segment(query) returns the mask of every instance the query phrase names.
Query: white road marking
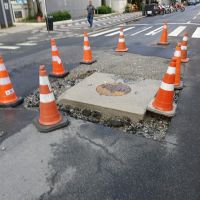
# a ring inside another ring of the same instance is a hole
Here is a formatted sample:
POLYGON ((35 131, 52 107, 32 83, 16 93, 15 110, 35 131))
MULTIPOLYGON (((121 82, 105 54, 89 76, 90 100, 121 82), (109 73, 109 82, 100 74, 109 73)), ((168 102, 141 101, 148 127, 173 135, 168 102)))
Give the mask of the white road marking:
POLYGON ((170 36, 174 36, 175 37, 179 35, 186 27, 187 26, 180 26, 178 27, 173 31, 168 35, 170 36))
MULTIPOLYGON (((121 32, 117 31, 116 32, 108 34, 109 35, 104 35, 107 36, 111 36, 116 35, 120 33, 121 32)), ((130 27, 123 30, 125 32, 134 28, 136 27, 130 27)))
POLYGON ((0 45, 3 45, 3 43, 0 43, 0 45))
POLYGON ((160 27, 144 35, 152 35, 153 36, 162 31, 163 26, 160 27))
POLYGON ((95 37, 109 33, 120 29, 118 28, 120 27, 116 28, 105 31, 91 35, 89 36, 94 37, 95 37))
POLYGON ((193 32, 192 38, 200 38, 200 27, 197 27, 197 28, 194 33, 193 32))
POLYGON ((33 37, 26 38, 29 40, 34 40, 39 38, 37 36, 33 36, 33 37))
POLYGON ((191 22, 192 21, 188 21, 187 24, 190 24, 191 22))
POLYGON ((21 47, 15 46, 0 46, 0 49, 13 50, 19 49, 21 47))
POLYGON ((147 28, 146 28, 142 30, 132 34, 129 36, 133 36, 143 32, 151 28, 152 28, 152 26, 147 28))
POLYGON ((30 42, 19 43, 15 45, 22 46, 34 46, 38 44, 33 42, 30 41, 30 42))
POLYGON ((198 17, 196 16, 192 18, 194 19, 192 20, 194 20, 198 17))

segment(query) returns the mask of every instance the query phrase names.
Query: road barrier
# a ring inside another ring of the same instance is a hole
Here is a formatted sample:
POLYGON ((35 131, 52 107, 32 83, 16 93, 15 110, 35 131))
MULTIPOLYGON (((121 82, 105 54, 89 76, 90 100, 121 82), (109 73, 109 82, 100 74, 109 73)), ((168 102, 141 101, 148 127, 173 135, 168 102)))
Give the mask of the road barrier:
POLYGON ((58 48, 57 48, 55 39, 52 38, 51 41, 51 46, 52 62, 52 72, 50 74, 51 77, 63 78, 69 74, 69 72, 67 71, 65 71, 65 69, 59 54, 58 48))
POLYGON ((175 84, 175 89, 182 89, 183 87, 183 82, 181 80, 181 43, 178 43, 176 47, 176 49, 174 53, 174 57, 176 60, 176 69, 175 84))
POLYGON ((125 39, 123 31, 123 28, 120 29, 119 38, 118 45, 115 51, 118 52, 127 52, 128 50, 128 48, 126 46, 125 39))
POLYGON ((181 62, 183 63, 187 63, 189 60, 188 55, 187 51, 188 53, 187 49, 188 43, 188 34, 186 33, 185 32, 182 43, 181 44, 181 62))
POLYGON ((0 107, 14 107, 22 103, 24 99, 21 97, 17 97, 10 79, 8 71, 7 72, 6 68, 4 64, 4 61, 2 56, 0 56, 0 107))
POLYGON ((163 28, 160 39, 160 42, 156 43, 159 45, 169 45, 168 38, 168 29, 167 31, 168 27, 167 29, 167 23, 165 22, 163 26, 163 28))
POLYGON ((93 60, 92 56, 92 52, 89 41, 88 36, 88 35, 85 31, 84 33, 84 37, 83 52, 83 61, 79 62, 82 64, 93 64, 93 63, 97 61, 95 60, 93 60))
POLYGON ((174 91, 175 74, 176 70, 176 60, 174 57, 171 61, 166 73, 165 74, 162 81, 161 85, 157 93, 155 98, 152 100, 147 109, 150 111, 160 114, 165 116, 170 117, 174 116, 176 111, 176 104, 173 103, 174 91))
POLYGON ((35 119, 34 122, 34 123, 36 127, 40 132, 44 132, 44 133, 56 130, 60 128, 66 127, 69 123, 69 121, 60 114, 57 108, 54 95, 52 90, 50 84, 45 67, 44 65, 41 65, 39 71, 39 81, 40 85, 39 89, 40 93, 40 114, 39 119, 35 119))

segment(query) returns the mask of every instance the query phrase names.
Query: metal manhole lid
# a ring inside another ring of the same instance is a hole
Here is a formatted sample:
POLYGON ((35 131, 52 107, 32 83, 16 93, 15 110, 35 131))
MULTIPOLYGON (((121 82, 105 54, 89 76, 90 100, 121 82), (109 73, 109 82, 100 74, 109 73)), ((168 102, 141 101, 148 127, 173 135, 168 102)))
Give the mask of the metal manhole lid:
POLYGON ((118 83, 110 83, 102 84, 98 86, 97 86, 96 90, 100 95, 109 96, 122 96, 127 94, 131 92, 131 88, 127 85, 124 84, 120 82, 118 83))

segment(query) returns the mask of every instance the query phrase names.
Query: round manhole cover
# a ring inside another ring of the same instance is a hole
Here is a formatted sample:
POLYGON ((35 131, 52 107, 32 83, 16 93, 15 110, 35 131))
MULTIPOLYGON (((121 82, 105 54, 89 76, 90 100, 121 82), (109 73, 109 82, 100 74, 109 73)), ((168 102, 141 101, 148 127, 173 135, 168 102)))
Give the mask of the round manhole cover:
POLYGON ((100 95, 109 96, 122 96, 128 94, 131 90, 132 89, 128 86, 122 83, 108 83, 104 84, 97 86, 96 90, 100 95))

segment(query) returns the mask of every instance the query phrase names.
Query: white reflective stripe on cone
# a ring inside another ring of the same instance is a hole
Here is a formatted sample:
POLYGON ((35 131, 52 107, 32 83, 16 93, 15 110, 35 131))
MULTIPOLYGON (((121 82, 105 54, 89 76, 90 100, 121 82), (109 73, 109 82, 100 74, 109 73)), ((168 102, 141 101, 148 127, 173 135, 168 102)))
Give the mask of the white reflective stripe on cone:
POLYGON ((52 89, 49 81, 48 76, 40 76, 39 79, 40 86, 48 86, 50 91, 52 91, 52 89))
POLYGON ((183 41, 188 41, 188 37, 184 36, 183 39, 183 41))
POLYGON ((181 46, 181 50, 187 50, 187 46, 181 46))
POLYGON ((53 93, 48 93, 50 94, 40 94, 40 102, 43 103, 50 103, 54 101, 55 101, 55 97, 54 97, 53 93))
POLYGON ((8 77, 4 78, 0 78, 0 85, 7 85, 11 83, 10 78, 8 77))
POLYGON ((90 50, 90 46, 84 46, 84 50, 90 50))
POLYGON ((123 38, 119 38, 119 42, 121 43, 125 42, 125 39, 123 38))
POLYGON ((89 41, 88 38, 89 37, 84 37, 84 41, 87 42, 85 41, 89 41))
POLYGON ((167 70, 167 74, 171 74, 169 75, 174 74, 175 74, 175 72, 176 68, 174 67, 169 66, 167 70))
POLYGON ((52 61, 57 62, 60 64, 62 63, 61 59, 57 56, 52 56, 52 61))
POLYGON ((121 30, 120 32, 120 36, 123 36, 123 32, 121 30))
POLYGON ((167 25, 165 25, 164 24, 163 29, 167 29, 167 25))
POLYGON ((4 64, 0 64, 0 71, 5 71, 6 69, 4 64))
POLYGON ((57 51, 58 50, 56 46, 52 46, 51 50, 52 48, 52 51, 57 51))
POLYGON ((181 51, 175 51, 174 56, 177 57, 181 57, 181 51))
POLYGON ((166 91, 174 91, 174 84, 169 84, 162 82, 160 88, 166 91))
POLYGON ((14 94, 14 89, 12 87, 10 90, 6 90, 5 92, 6 96, 8 96, 14 94))

